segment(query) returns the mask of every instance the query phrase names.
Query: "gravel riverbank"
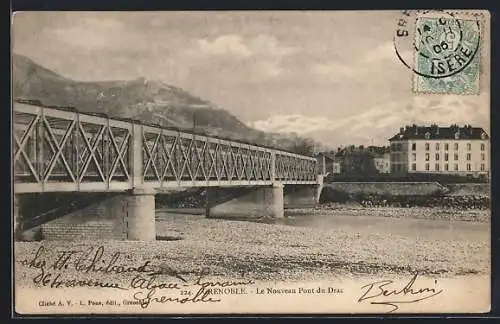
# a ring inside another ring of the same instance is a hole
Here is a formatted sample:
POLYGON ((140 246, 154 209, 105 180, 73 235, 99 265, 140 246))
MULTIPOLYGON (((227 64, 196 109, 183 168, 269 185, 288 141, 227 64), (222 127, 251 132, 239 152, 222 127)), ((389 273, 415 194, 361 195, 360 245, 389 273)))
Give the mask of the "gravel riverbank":
MULTIPOLYGON (((320 280, 324 278, 340 276, 357 276, 391 274, 408 274, 414 270, 426 275, 452 276, 470 274, 490 274, 490 228, 488 222, 425 219, 395 219, 373 215, 364 210, 365 220, 347 216, 347 210, 309 216, 293 215, 283 222, 274 224, 214 219, 207 219, 199 215, 157 213, 157 234, 166 240, 151 242, 96 241, 63 242, 59 241, 33 242, 19 242, 15 243, 16 268, 15 275, 18 283, 31 285, 30 280, 38 270, 20 265, 22 261, 32 258, 40 246, 45 247, 44 258, 54 261, 62 250, 83 250, 100 245, 104 247, 104 254, 108 259, 114 252, 121 252, 124 259, 138 264, 148 260, 154 265, 162 269, 171 269, 185 276, 194 276, 204 268, 208 276, 228 278, 237 278, 244 274, 256 280, 320 280)), ((463 218, 474 219, 478 217, 469 215, 463 218)), ((427 210, 420 210, 420 214, 427 214, 427 210)))
POLYGON ((403 219, 441 220, 446 221, 461 221, 487 223, 491 221, 491 210, 472 209, 464 210, 451 208, 433 207, 364 207, 356 203, 349 204, 339 203, 325 203, 313 209, 298 209, 288 210, 287 213, 291 215, 309 213, 316 215, 329 215, 358 216, 385 217, 403 219))

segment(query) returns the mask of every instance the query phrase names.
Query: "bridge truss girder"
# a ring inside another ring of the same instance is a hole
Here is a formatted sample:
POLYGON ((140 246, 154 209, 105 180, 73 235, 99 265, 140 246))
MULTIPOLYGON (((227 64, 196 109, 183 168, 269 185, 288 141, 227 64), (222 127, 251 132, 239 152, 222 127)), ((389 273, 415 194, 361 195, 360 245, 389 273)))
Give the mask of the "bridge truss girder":
POLYGON ((138 187, 151 188, 226 186, 244 186, 269 185, 277 181, 286 184, 301 184, 316 183, 317 165, 315 158, 238 142, 142 124, 135 121, 114 119, 75 111, 15 103, 13 119, 13 166, 15 182, 14 191, 18 193, 29 192, 76 191, 121 191, 138 187))

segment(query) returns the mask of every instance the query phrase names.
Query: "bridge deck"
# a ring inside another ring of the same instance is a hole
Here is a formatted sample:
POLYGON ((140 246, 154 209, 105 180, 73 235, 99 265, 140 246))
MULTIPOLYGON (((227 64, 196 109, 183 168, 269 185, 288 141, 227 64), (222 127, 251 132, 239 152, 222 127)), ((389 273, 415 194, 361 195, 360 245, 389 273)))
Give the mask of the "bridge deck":
POLYGON ((277 181, 286 184, 317 184, 317 162, 315 158, 264 147, 145 124, 131 120, 123 120, 68 110, 15 102, 13 118, 14 174, 15 182, 14 189, 15 193, 69 191, 121 191, 138 187, 161 188, 223 186, 248 186, 269 185, 277 181))

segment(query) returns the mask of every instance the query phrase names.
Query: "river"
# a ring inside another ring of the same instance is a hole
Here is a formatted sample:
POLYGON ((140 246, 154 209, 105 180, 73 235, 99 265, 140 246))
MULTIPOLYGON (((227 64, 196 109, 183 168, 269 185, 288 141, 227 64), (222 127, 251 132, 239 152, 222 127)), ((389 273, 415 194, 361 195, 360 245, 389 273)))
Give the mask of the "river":
MULTIPOLYGON (((369 233, 371 232, 405 236, 409 238, 443 239, 456 240, 481 241, 490 236, 490 223, 469 221, 453 220, 425 219, 407 217, 401 218, 374 216, 370 214, 370 210, 367 210, 366 216, 352 215, 345 211, 330 211, 326 213, 319 214, 303 213, 285 213, 286 217, 283 219, 277 219, 261 221, 256 221, 271 224, 280 224, 298 227, 321 228, 333 228, 350 233, 369 233)), ((197 212, 189 210, 167 211, 157 210, 157 217, 167 219, 169 215, 189 214, 194 218, 205 218, 197 212)), ((237 219, 233 221, 255 221, 250 219, 237 219)), ((423 211, 416 208, 413 210, 417 213, 423 211)))

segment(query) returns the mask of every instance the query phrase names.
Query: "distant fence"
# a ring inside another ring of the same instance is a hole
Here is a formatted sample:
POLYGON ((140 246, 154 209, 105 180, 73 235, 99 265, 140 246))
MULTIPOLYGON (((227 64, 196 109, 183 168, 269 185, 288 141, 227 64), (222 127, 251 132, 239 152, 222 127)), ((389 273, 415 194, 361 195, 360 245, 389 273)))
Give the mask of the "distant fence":
POLYGON ((381 195, 430 195, 448 192, 447 188, 436 182, 333 182, 324 185, 324 191, 341 192, 348 195, 366 194, 381 195))
POLYGON ((489 181, 488 177, 483 174, 476 176, 468 175, 470 176, 462 175, 440 174, 421 173, 423 174, 408 174, 403 176, 388 174, 360 175, 337 175, 329 174, 324 181, 329 183, 334 182, 438 182, 443 184, 462 183, 488 183, 489 181))
POLYGON ((490 196, 490 191, 491 187, 490 184, 478 183, 471 183, 465 184, 461 183, 459 184, 448 184, 447 187, 451 190, 447 195, 454 196, 490 196))
POLYGON ((443 186, 436 182, 405 182, 407 183, 369 182, 358 183, 350 182, 337 182, 324 185, 320 199, 320 203, 347 203, 354 202, 366 207, 414 207, 418 206, 429 207, 443 207, 463 209, 488 209, 490 206, 490 200, 489 185, 485 184, 456 184, 443 186))

